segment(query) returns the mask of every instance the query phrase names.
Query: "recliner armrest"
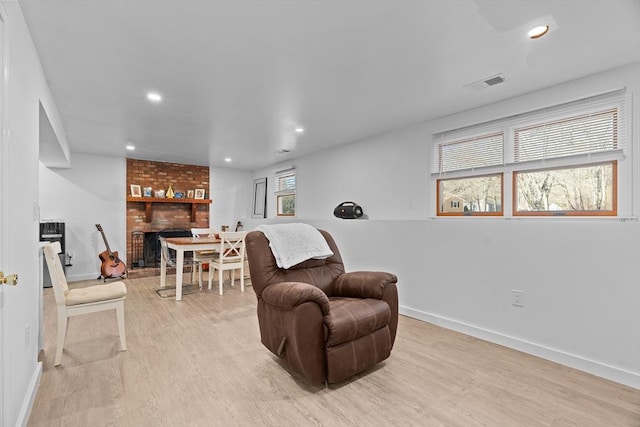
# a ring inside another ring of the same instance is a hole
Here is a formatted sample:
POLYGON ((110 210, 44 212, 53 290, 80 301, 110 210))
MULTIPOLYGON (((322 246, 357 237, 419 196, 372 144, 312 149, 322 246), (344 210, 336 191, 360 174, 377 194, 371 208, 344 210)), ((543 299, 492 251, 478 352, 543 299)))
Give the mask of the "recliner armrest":
POLYGON ((391 285, 397 283, 397 277, 393 274, 385 272, 360 271, 358 272, 352 272, 344 273, 335 279, 332 291, 330 296, 360 298, 369 298, 382 299, 386 288, 391 285))
POLYGON ((329 299, 323 291, 312 285, 301 282, 280 282, 266 287, 261 294, 262 299, 270 305, 283 309, 291 309, 306 302, 315 302, 320 306, 323 316, 329 313, 329 299))

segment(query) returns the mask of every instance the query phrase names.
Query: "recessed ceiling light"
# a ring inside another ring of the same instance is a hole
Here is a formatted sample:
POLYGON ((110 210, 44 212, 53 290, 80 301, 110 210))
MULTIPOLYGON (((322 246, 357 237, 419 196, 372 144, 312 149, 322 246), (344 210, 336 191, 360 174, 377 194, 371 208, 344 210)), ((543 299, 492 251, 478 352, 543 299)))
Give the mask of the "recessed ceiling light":
POLYGON ((299 127, 295 129, 295 132, 298 133, 304 133, 304 128, 299 127))
POLYGON ((233 160, 232 159, 228 157, 223 160, 228 163, 229 163, 233 160))
POLYGON ((135 150, 135 146, 131 144, 127 144, 129 145, 126 145, 126 149, 130 151, 134 151, 135 150))
POLYGON ((536 39, 546 35, 550 28, 549 25, 540 25, 542 26, 537 26, 528 31, 527 35, 532 39, 536 39))
POLYGON ((159 93, 155 92, 151 92, 147 93, 147 99, 152 102, 157 103, 161 102, 162 101, 162 97, 159 93))

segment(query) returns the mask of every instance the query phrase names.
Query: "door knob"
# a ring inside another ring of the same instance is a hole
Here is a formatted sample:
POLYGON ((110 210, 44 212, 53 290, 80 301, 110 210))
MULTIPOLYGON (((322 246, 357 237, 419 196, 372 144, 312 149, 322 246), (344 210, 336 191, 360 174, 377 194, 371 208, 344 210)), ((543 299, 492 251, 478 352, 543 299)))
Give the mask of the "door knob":
POLYGON ((16 274, 11 274, 7 276, 4 276, 4 273, 0 271, 0 285, 4 285, 6 284, 15 286, 18 282, 18 275, 16 274))

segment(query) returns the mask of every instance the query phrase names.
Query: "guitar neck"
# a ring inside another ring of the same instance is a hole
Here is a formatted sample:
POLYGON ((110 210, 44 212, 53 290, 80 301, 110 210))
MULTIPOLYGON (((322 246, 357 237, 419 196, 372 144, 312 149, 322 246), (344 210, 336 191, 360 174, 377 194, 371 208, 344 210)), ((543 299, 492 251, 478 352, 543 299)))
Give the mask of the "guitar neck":
POLYGON ((109 245, 106 237, 103 231, 101 231, 102 237, 108 253, 109 253, 111 256, 112 252, 109 245))
POLYGON ((101 234, 107 251, 110 254, 108 255, 112 255, 112 252, 109 245, 105 234, 102 228, 99 224, 96 224, 96 226, 98 230, 101 234))

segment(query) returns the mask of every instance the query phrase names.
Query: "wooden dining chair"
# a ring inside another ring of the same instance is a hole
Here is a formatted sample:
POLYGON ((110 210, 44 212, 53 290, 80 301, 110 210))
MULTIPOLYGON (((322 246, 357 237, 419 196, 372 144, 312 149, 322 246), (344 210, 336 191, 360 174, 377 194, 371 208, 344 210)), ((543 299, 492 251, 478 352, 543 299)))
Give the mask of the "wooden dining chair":
MULTIPOLYGON (((203 263, 207 263, 210 264, 213 258, 217 256, 217 252, 214 250, 197 250, 193 252, 193 259, 198 265, 199 285, 202 289, 203 263)), ((191 228, 191 233, 193 237, 215 237, 216 231, 212 228, 191 228)), ((193 269, 192 271, 192 283, 193 281, 193 269)), ((211 275, 211 271, 209 274, 211 275)))
POLYGON ((212 289, 212 279, 214 270, 218 270, 219 294, 223 296, 223 271, 227 270, 231 270, 231 285, 234 286, 235 274, 235 270, 240 270, 240 279, 241 291, 244 292, 245 248, 245 231, 238 232, 223 232, 219 233, 220 238, 220 242, 217 256, 209 263, 209 274, 208 289, 212 289))
POLYGON ((68 327, 68 317, 107 310, 115 309, 122 352, 127 350, 125 333, 124 302, 127 292, 126 284, 121 281, 102 284, 81 288, 69 289, 64 272, 62 264, 58 255, 61 251, 60 242, 53 242, 44 247, 44 253, 52 283, 57 309, 57 333, 56 350, 54 364, 56 366, 60 365, 68 327))

